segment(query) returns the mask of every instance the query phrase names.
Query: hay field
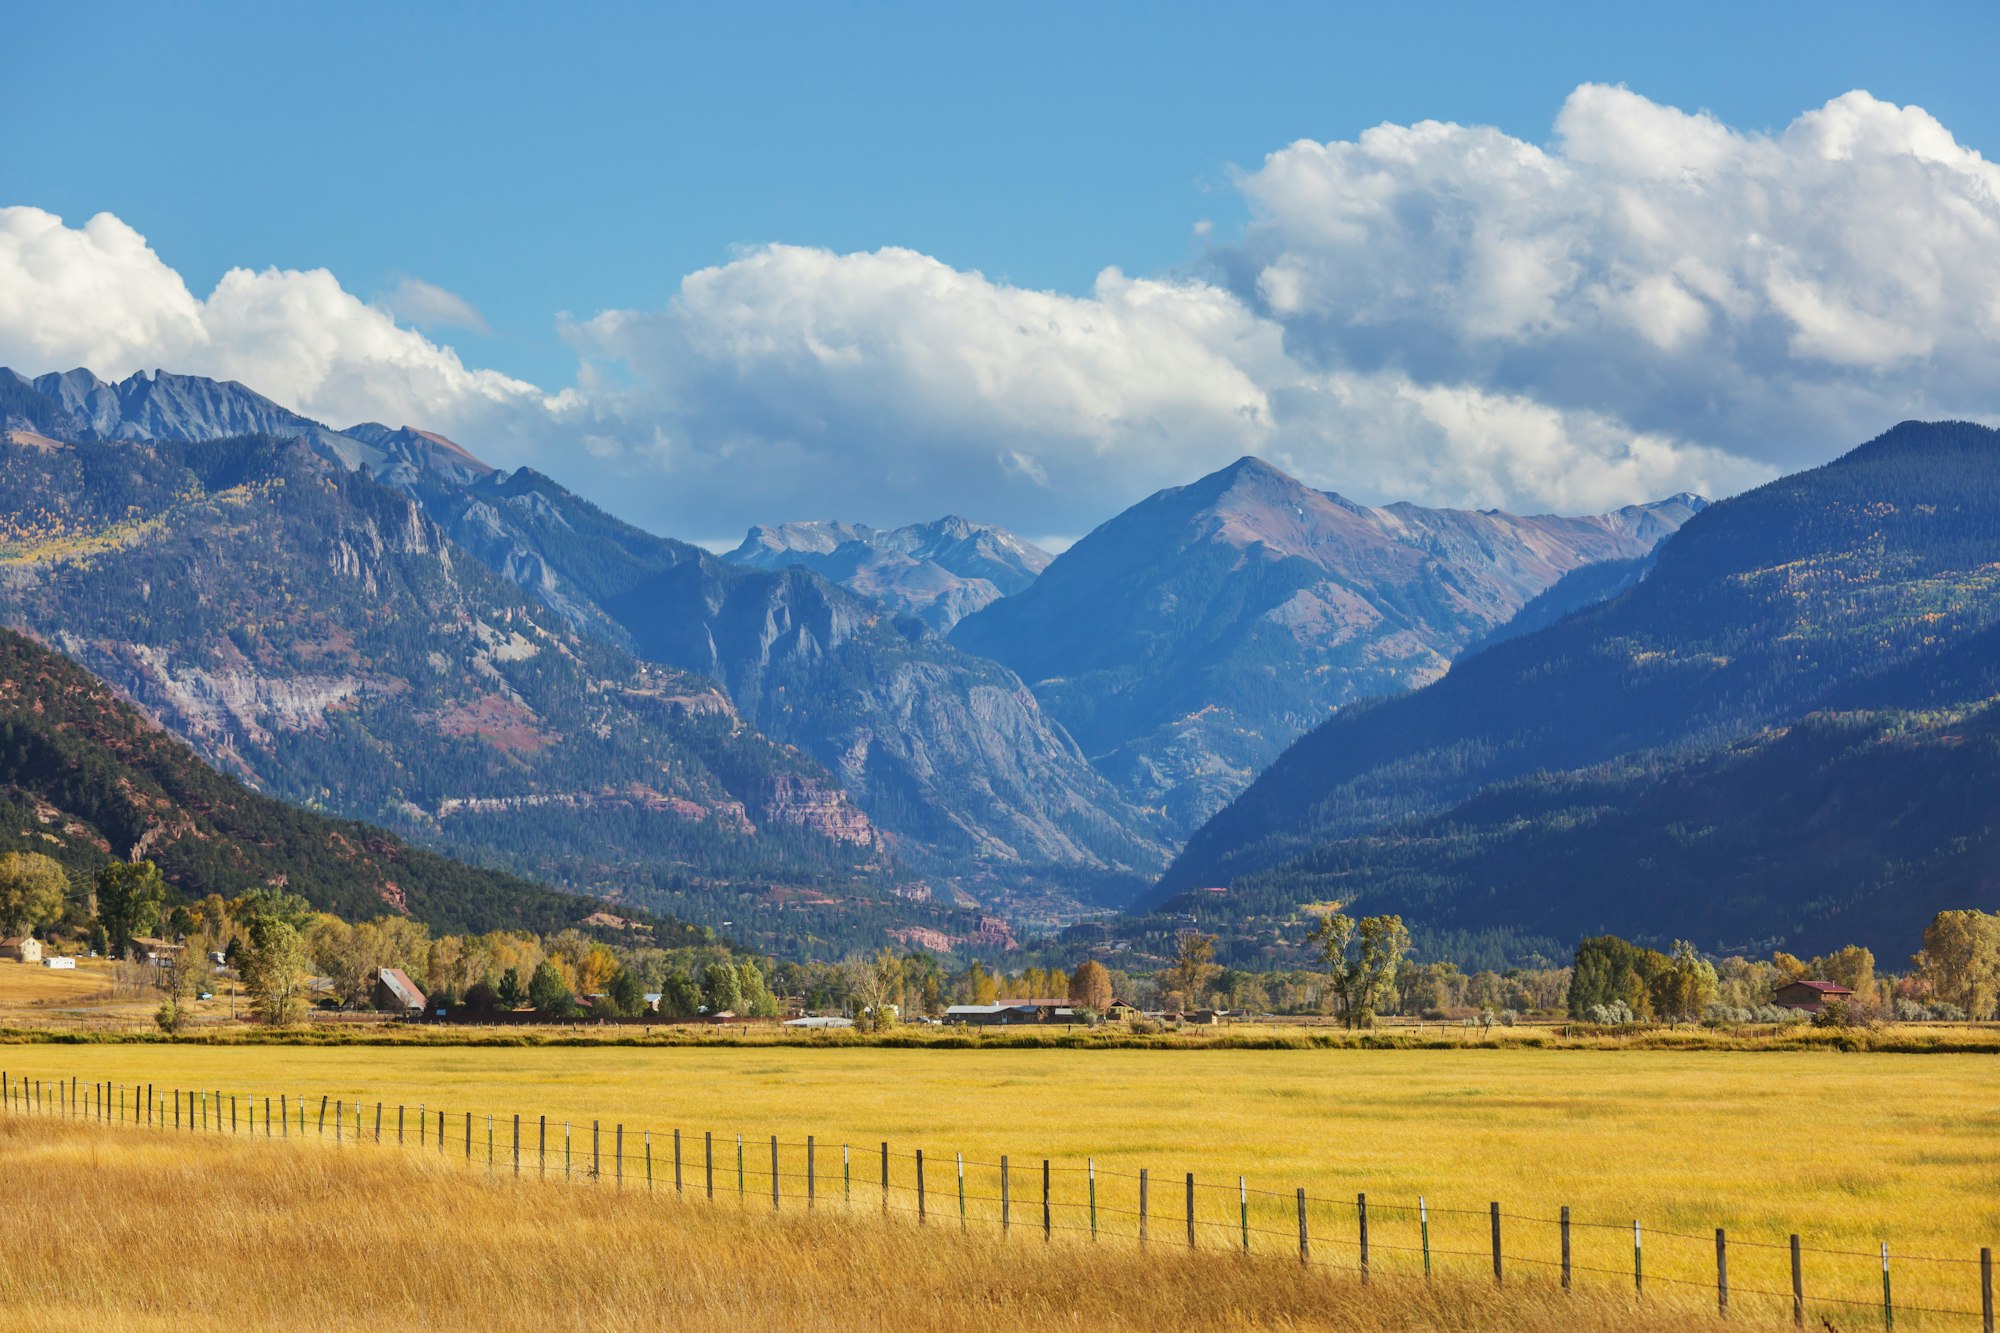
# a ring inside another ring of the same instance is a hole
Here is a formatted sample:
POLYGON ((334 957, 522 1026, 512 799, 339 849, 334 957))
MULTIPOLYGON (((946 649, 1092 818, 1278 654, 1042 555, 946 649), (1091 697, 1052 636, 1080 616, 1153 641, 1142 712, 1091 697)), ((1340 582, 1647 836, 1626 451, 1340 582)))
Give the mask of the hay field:
POLYGON ((976 1230, 996 1231, 999 1157, 1008 1154, 1014 1225, 1039 1225, 1041 1159, 1050 1158, 1054 1226, 1081 1235, 1087 1221, 1086 1159, 1096 1159, 1100 1229, 1106 1240, 1134 1235, 1138 1169, 1149 1169, 1152 1236, 1185 1246, 1185 1172, 1194 1172, 1200 1249, 1240 1249, 1239 1175, 1248 1178, 1253 1253, 1295 1249, 1295 1188, 1308 1189, 1316 1257, 1354 1263, 1357 1193, 1367 1192, 1377 1275, 1420 1272, 1419 1194, 1428 1201, 1435 1269, 1472 1278, 1489 1272, 1489 1200, 1503 1204, 1506 1260, 1515 1278, 1550 1276, 1559 1245, 1553 1218, 1568 1204, 1578 1224, 1573 1258, 1592 1290, 1631 1290, 1631 1220, 1643 1219, 1648 1297, 1713 1302, 1713 1228, 1728 1228, 1738 1312, 1790 1289, 1785 1237, 1803 1235, 1810 1294, 1854 1301, 1862 1314, 1880 1299, 1876 1245, 1887 1239, 1897 1259, 1898 1320, 1909 1324, 1918 1305, 1977 1310, 1976 1252, 2000 1240, 2000 1067, 1991 1056, 1633 1051, 1200 1051, 567 1048, 40 1045, 0 1048, 10 1074, 278 1095, 316 1108, 324 1095, 362 1112, 365 1138, 382 1102, 391 1138, 398 1103, 413 1141, 421 1103, 429 1145, 438 1109, 447 1110, 448 1160, 464 1171, 464 1111, 474 1111, 473 1175, 484 1173, 491 1113, 498 1174, 511 1166, 511 1115, 523 1114, 532 1175, 536 1116, 550 1116, 550 1171, 560 1176, 561 1122, 570 1121, 572 1172, 583 1176, 595 1120, 607 1178, 615 1125, 625 1125, 628 1181, 641 1180, 642 1131, 652 1131, 656 1176, 669 1178, 670 1130, 683 1129, 686 1186, 701 1189, 701 1131, 715 1133, 718 1201, 753 1212, 769 1211, 769 1136, 779 1136, 783 1205, 796 1208, 804 1191, 806 1136, 816 1137, 815 1189, 826 1203, 842 1196, 841 1144, 852 1145, 847 1177, 861 1211, 879 1210, 880 1142, 890 1141, 894 1208, 913 1212, 914 1150, 927 1155, 926 1203, 934 1220, 958 1221, 954 1153, 967 1157, 967 1212, 976 1230), (747 1139, 740 1201, 734 1135, 747 1139))
MULTIPOLYGON (((602 1189, 580 1190, 466 1173, 420 1154, 300 1151, 295 1145, 162 1135, 0 1115, 0 1161, 11 1180, 34 1182, 10 1205, 8 1262, 0 1267, 0 1313, 9 1327, 83 1326, 118 1331, 198 1327, 369 1330, 387 1327, 516 1331, 755 1328, 780 1331, 861 1328, 1147 1330, 1182 1328, 1388 1330, 1666 1330, 1721 1323, 1687 1309, 1634 1304, 1626 1295, 1561 1294, 1546 1287, 1380 1278, 1366 1288, 1351 1273, 1220 1255, 1146 1254, 1125 1247, 1005 1243, 859 1217, 747 1214, 602 1189)), ((1755 1316, 1730 1322, 1749 1330, 1782 1326, 1755 1316)))

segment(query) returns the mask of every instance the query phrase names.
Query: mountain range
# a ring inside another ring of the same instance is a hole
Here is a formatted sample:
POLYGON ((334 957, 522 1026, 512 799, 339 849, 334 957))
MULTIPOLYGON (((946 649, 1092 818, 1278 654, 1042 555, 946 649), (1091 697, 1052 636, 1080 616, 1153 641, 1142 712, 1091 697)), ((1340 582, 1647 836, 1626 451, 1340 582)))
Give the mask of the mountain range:
POLYGON ((1327 898, 1394 912, 1431 931, 1492 931, 1565 944, 1598 929, 1666 941, 1678 933, 1708 948, 1818 948, 1853 941, 1903 951, 1940 907, 1992 905, 2000 883, 1990 785, 2000 754, 1993 708, 2000 686, 2000 433, 1967 423, 1906 423, 1829 464, 1709 506, 1660 548, 1643 577, 1609 579, 1596 601, 1466 657, 1427 689, 1346 709, 1297 743, 1189 840, 1154 899, 1250 938, 1327 898))
POLYGON ((1434 509, 1405 504, 1374 508, 1310 488, 1261 460, 1246 458, 1189 485, 1159 492, 1101 526, 1056 558, 1030 587, 964 619, 951 634, 955 645, 999 660, 1020 674, 1098 766, 1134 803, 1160 811, 1170 832, 1181 838, 1237 794, 1291 742, 1351 701, 1409 689, 1440 677, 1457 655, 1563 576, 1593 562, 1643 558, 1707 502, 1690 494, 1581 519, 1434 509))
POLYGON ((702 923, 771 952, 829 958, 891 938, 980 952, 1111 909, 1132 911, 1094 933, 1157 941, 1198 918, 1232 959, 1296 956, 1302 906, 1331 900, 1404 913, 1433 954, 1553 958, 1589 930, 1731 948, 1903 942, 1936 907, 1989 901, 2000 887, 1982 791, 2000 755, 1989 703, 2000 691, 2000 438, 1978 426, 1908 423, 1833 463, 1711 506, 1690 494, 1583 518, 1357 504, 1251 458, 1138 503, 1054 558, 1000 529, 956 518, 886 530, 829 520, 758 527, 727 557, 625 523, 533 469, 500 470, 436 432, 368 423, 332 430, 235 384, 155 372, 110 385, 84 370, 30 379, 0 370, 0 619, 88 668, 219 772, 145 777, 150 802, 57 794, 44 737, 10 755, 17 842, 76 824, 78 857, 166 843, 144 814, 184 800, 284 834, 262 844, 220 825, 173 839, 175 874, 234 885, 269 881, 301 837, 392 852, 328 864, 328 901, 406 901, 439 921, 552 920, 580 903, 533 880, 702 923))
POLYGON ((753 527, 727 560, 767 571, 802 565, 899 613, 914 615, 937 632, 945 633, 966 616, 1029 586, 1053 558, 1045 551, 998 527, 951 516, 888 530, 837 521, 805 521, 753 527))

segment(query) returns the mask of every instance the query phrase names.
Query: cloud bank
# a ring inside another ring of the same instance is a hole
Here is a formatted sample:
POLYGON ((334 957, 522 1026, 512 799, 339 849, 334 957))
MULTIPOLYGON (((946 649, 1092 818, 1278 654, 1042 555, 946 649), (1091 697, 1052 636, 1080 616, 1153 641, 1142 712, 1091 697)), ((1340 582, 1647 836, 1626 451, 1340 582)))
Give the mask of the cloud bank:
POLYGON ((1618 88, 1584 85, 1565 102, 1546 146, 1459 124, 1382 125, 1347 141, 1290 144, 1237 178, 1253 218, 1240 236, 1211 243, 1197 276, 1144 277, 1104 268, 1087 296, 1023 290, 900 248, 848 254, 784 245, 753 246, 686 278, 664 309, 608 311, 561 326, 580 363, 576 383, 555 392, 477 368, 411 325, 477 327, 476 310, 416 278, 373 306, 323 271, 233 270, 200 299, 130 226, 106 214, 75 227, 35 208, 0 209, 0 362, 29 372, 84 365, 110 376, 156 366, 237 379, 335 426, 370 418, 443 430, 503 464, 533 464, 649 527, 694 538, 729 537, 751 522, 825 516, 894 523, 955 510, 1038 533, 1083 531, 1135 499, 1251 452, 1355 498, 1576 512, 1688 489, 1720 495, 1828 456, 1908 416, 1993 418, 2000 409, 2000 172, 1923 111, 1849 92, 1773 134, 1744 132, 1618 88))

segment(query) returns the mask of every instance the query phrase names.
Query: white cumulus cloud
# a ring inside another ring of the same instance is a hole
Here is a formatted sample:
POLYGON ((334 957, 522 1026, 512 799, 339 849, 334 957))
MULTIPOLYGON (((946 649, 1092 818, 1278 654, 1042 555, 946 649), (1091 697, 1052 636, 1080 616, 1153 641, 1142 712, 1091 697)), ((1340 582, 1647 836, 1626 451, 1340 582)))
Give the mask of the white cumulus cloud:
POLYGON ((201 298, 128 225, 106 214, 75 227, 35 208, 0 209, 0 361, 30 372, 82 364, 110 376, 155 366, 238 379, 334 426, 368 418, 439 428, 504 464, 531 463, 632 518, 691 539, 726 540, 751 522, 832 516, 888 524, 955 510, 1034 532, 1081 532, 1142 495, 1252 452, 1355 498, 1577 512, 1689 489, 1720 495, 1837 452, 1908 416, 1993 418, 2000 409, 2000 171, 1923 111, 1850 92, 1773 133, 1749 132, 1615 88, 1587 84, 1566 100, 1546 144, 1441 121, 1379 126, 1347 141, 1292 143, 1238 178, 1253 220, 1234 238, 1206 232, 1208 265, 1194 276, 1137 277, 1108 266, 1080 296, 1022 289, 902 248, 850 254, 785 244, 750 247, 687 277, 663 308, 607 311, 560 326, 580 361, 575 383, 554 393, 464 361, 421 328, 480 327, 476 309, 413 278, 371 306, 325 271, 233 270, 201 298))

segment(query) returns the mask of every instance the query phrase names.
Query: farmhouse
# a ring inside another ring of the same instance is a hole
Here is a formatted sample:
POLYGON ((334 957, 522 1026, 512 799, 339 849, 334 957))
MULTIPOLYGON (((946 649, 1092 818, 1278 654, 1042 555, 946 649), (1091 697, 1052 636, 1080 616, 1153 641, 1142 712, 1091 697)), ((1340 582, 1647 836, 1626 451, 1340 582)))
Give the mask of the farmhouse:
POLYGON ((1074 1024, 1088 1022, 1082 1012, 1070 1006, 1066 999, 1030 998, 985 1005, 952 1005, 946 1009, 943 1021, 947 1024, 997 1026, 1042 1023, 1074 1024))
POLYGON ((1823 1010, 1828 1001, 1850 999, 1854 993, 1851 989, 1832 982, 1816 980, 1799 980, 1778 987, 1773 994, 1774 1004, 1817 1014, 1823 1010))
POLYGON ((183 949, 182 945, 166 939, 157 937, 134 937, 130 946, 130 957, 135 961, 150 963, 156 966, 164 966, 173 961, 183 949))
POLYGON ((39 962, 42 957, 43 947, 40 941, 28 934, 0 939, 0 957, 28 964, 39 962))
POLYGON ((378 970, 372 997, 376 1009, 390 1012, 421 1013, 427 1004, 423 991, 416 987, 404 971, 398 968, 386 967, 378 970))

